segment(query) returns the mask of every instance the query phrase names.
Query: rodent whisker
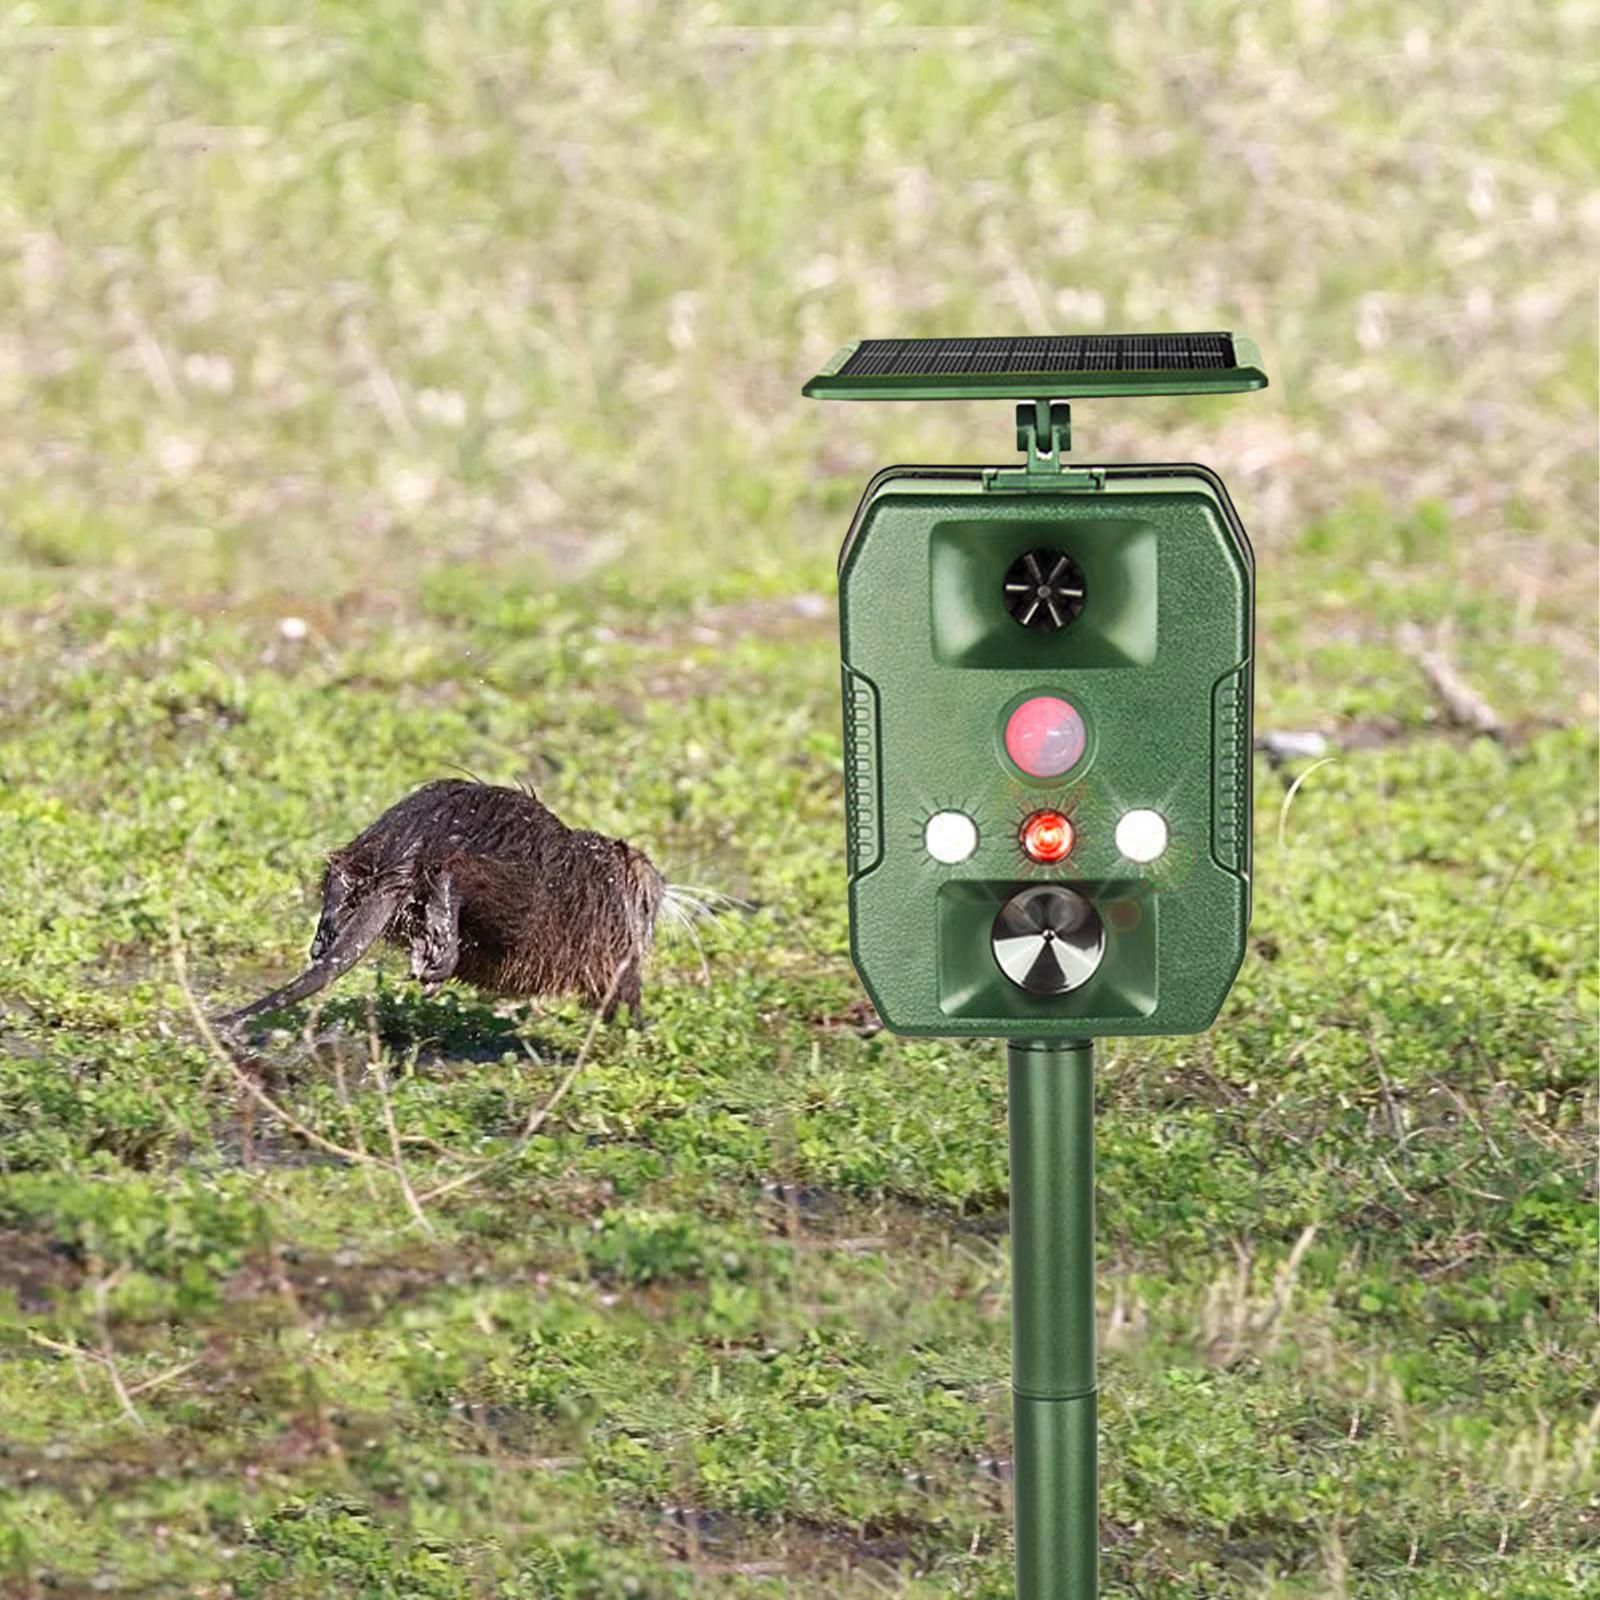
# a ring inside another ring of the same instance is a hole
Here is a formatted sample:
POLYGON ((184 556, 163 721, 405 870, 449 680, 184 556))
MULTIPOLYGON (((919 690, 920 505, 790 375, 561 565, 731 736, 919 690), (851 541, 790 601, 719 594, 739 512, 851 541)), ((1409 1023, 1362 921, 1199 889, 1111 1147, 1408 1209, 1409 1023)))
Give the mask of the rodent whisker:
POLYGON ((752 903, 707 886, 669 883, 664 893, 664 902, 692 908, 700 917, 713 917, 723 914, 725 910, 735 908, 748 912, 756 908, 752 903))
POLYGON ((681 903, 673 899, 670 894, 664 895, 661 904, 666 916, 665 928, 670 935, 680 932, 689 939, 694 946, 703 985, 709 986, 711 977, 708 963, 696 923, 711 913, 696 904, 693 914, 681 903))

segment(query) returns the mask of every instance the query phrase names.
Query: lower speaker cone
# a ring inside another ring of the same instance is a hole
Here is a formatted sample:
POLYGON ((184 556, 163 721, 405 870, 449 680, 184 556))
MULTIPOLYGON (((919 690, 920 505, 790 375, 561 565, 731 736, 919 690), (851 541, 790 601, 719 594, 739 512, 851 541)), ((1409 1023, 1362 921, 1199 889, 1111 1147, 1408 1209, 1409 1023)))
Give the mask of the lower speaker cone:
POLYGON ((1067 993, 1088 981, 1102 961, 1105 944, 1104 925, 1092 902, 1074 890, 1055 884, 1039 884, 1022 889, 1003 904, 993 924, 991 943, 996 962, 1009 981, 1031 994, 1052 995, 1067 993))

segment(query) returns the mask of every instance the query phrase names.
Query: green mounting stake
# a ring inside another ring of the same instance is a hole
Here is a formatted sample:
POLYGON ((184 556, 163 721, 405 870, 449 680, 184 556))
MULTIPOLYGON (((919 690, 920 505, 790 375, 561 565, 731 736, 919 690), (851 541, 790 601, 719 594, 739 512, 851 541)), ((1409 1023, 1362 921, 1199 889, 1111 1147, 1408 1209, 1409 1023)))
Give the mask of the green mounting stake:
POLYGON ((1096 1594, 1098 1567, 1094 1206, 1094 1046, 1089 1040, 1058 1044, 1035 1041, 1008 1045, 1013 1339, 1013 1487, 1018 1595, 1032 1597, 1091 1597, 1096 1594))
POLYGON ((1243 960, 1250 905, 1254 562, 1222 481, 1197 464, 1068 466, 1071 398, 1243 392, 1267 383, 1255 346, 1233 333, 863 341, 844 348, 804 392, 842 400, 1012 398, 1022 465, 885 468, 868 483, 839 560, 851 952, 885 1026, 906 1035, 999 1037, 1008 1040, 1013 1278, 1014 1509, 1018 1600, 1094 1600, 1098 1567, 1093 1208, 1093 1040, 1104 1035, 1199 1033, 1215 1019, 1243 960))

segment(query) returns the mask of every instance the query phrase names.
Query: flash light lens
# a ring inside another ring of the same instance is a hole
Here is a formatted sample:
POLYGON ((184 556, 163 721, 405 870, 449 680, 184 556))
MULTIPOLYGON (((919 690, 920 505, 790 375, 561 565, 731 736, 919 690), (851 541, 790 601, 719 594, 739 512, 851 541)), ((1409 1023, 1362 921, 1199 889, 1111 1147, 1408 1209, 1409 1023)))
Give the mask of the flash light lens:
POLYGON ((1155 861, 1166 851, 1169 838, 1168 826, 1164 818, 1156 811, 1147 809, 1136 809, 1123 814, 1116 825, 1114 837, 1117 848, 1123 857, 1133 862, 1143 864, 1155 861))
POLYGON ((967 860, 975 853, 979 840, 978 829, 971 816, 956 810, 947 810, 936 813, 929 818, 924 831, 925 849, 935 861, 948 865, 958 864, 967 860))
POLYGON ((1082 717, 1071 704, 1054 696, 1036 696, 1024 701, 1013 710, 1007 720, 1004 737, 1006 753, 1022 772, 1032 777, 1053 778, 1065 774, 1081 761, 1086 745, 1086 731, 1082 717))
POLYGON ((1041 864, 1052 864, 1062 861, 1070 854, 1075 842, 1075 832, 1071 821, 1060 812, 1043 810, 1033 814, 1026 819, 1020 831, 1020 840, 1024 853, 1032 860, 1041 864))

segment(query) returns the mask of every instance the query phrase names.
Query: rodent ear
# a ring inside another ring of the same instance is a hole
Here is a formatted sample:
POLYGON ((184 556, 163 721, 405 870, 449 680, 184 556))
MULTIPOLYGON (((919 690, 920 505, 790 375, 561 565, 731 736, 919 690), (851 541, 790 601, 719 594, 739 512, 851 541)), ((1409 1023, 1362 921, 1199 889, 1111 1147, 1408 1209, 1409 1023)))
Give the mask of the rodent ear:
POLYGON ((645 853, 627 845, 625 867, 630 887, 635 897, 645 905, 653 908, 662 895, 665 885, 662 876, 645 853))

